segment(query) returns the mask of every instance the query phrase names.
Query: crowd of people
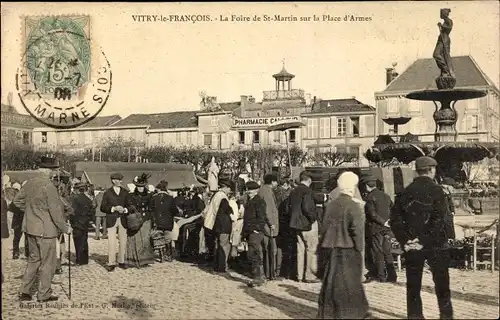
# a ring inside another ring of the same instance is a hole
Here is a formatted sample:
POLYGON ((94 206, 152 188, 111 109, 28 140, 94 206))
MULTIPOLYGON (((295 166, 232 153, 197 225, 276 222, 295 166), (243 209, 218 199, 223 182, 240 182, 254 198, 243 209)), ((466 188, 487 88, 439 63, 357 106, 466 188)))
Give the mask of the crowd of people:
POLYGON ((14 232, 13 259, 20 257, 19 242, 24 233, 27 266, 19 292, 20 301, 30 301, 35 278, 39 276, 38 301, 53 301, 58 299, 52 294, 51 283, 54 273, 60 273, 66 244, 71 234, 75 250, 75 265, 82 266, 89 264, 89 226, 95 229, 95 240, 107 239, 108 244, 107 271, 112 272, 119 268, 144 268, 156 262, 158 255, 165 254, 167 262, 179 258, 195 258, 201 264, 210 264, 214 273, 226 273, 232 260, 239 259, 247 265, 251 275, 250 287, 262 286, 265 282, 287 279, 303 282, 323 282, 319 298, 318 318, 367 318, 369 308, 363 285, 372 282, 397 282, 391 249, 391 237, 395 236, 405 250, 408 317, 423 318, 420 292, 423 268, 426 259, 431 267, 442 318, 452 318, 446 243, 453 236, 449 227, 453 207, 445 189, 434 182, 436 161, 428 156, 416 160, 417 177, 394 201, 377 186, 377 179, 370 175, 360 178, 349 170, 339 175, 336 188, 327 194, 313 191, 311 174, 304 170, 295 181, 288 177, 280 179, 274 174, 265 175, 262 182, 248 180, 241 189, 228 179, 213 179, 204 191, 192 187, 173 194, 169 189, 168 181, 161 181, 156 187, 148 184, 149 175, 145 172, 124 188, 122 173, 110 174, 111 187, 107 190, 83 183, 76 183, 71 190, 63 188, 57 175, 52 174, 58 166, 56 159, 45 156, 39 164, 41 175, 26 182, 14 184, 2 192, 2 249, 9 232, 4 212, 11 211, 13 215, 11 228, 14 232), (162 237, 164 248, 158 253, 152 234, 162 237))

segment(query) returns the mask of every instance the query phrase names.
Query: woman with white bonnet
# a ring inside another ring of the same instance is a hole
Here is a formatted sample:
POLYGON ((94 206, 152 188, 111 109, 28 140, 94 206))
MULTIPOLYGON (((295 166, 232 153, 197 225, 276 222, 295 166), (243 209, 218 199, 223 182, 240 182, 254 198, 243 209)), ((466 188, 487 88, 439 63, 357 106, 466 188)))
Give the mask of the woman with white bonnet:
POLYGON ((319 298, 318 319, 365 319, 368 315, 368 302, 362 284, 362 252, 364 245, 364 216, 359 202, 354 200, 359 179, 357 175, 349 171, 341 174, 338 179, 338 197, 327 204, 325 215, 319 231, 320 241, 318 276, 322 279, 322 286, 319 298))

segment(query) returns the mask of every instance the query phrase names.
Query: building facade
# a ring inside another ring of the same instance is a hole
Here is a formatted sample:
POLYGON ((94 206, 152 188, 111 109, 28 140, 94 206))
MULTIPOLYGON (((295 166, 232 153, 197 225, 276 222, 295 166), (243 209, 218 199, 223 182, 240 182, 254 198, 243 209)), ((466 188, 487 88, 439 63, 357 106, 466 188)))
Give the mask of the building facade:
POLYGON ((277 121, 288 119, 298 120, 303 123, 304 127, 288 130, 289 144, 305 149, 309 153, 324 152, 328 150, 351 153, 355 155, 360 165, 367 165, 367 161, 362 155, 374 143, 376 112, 374 108, 359 101, 354 98, 325 100, 313 99, 304 90, 292 88, 292 80, 295 76, 284 69, 273 75, 275 82, 275 90, 263 91, 263 101, 257 102, 253 96, 242 95, 239 102, 218 103, 216 97, 203 97, 199 110, 152 114, 133 114, 123 119, 117 116, 107 117, 98 117, 90 123, 76 129, 60 130, 39 127, 34 130, 33 142, 38 149, 67 150, 79 151, 90 148, 99 148, 111 138, 118 138, 135 142, 135 147, 174 146, 178 147, 197 146, 215 150, 229 150, 275 146, 284 146, 286 142, 284 133, 280 131, 268 132, 267 127, 277 121))
POLYGON ((21 146, 25 148, 31 148, 33 144, 33 129, 40 125, 35 119, 28 115, 19 114, 15 108, 11 105, 7 105, 1 104, 1 149, 4 150, 9 143, 17 146, 17 147, 21 146))
MULTIPOLYGON (((393 126, 383 122, 388 118, 407 117, 412 118, 409 122, 398 127, 398 135, 404 135, 408 132, 419 137, 419 141, 434 141, 435 125, 433 118, 435 107, 433 102, 411 100, 404 97, 409 92, 428 89, 436 89, 435 80, 440 72, 433 59, 418 59, 399 75, 391 68, 387 69, 387 86, 384 91, 375 93, 377 122, 376 120, 377 134, 394 134, 393 126)), ((452 58, 457 80, 456 88, 484 90, 488 93, 485 97, 477 99, 459 101, 454 105, 458 115, 458 120, 456 126, 459 141, 470 141, 493 142, 500 141, 500 91, 480 68, 471 56, 460 56, 452 58)))

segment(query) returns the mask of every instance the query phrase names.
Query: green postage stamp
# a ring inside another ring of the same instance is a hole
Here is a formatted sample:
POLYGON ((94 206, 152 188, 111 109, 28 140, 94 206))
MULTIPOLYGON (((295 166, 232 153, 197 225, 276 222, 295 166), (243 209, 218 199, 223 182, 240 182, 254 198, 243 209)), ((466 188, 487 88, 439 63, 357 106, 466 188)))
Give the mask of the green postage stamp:
POLYGON ((90 32, 90 16, 45 16, 43 17, 24 17, 23 26, 23 41, 26 54, 25 71, 37 92, 44 96, 54 96, 57 100, 58 96, 78 95, 78 90, 88 84, 91 75, 92 55, 90 32))
POLYGON ((112 85, 112 77, 111 66, 103 50, 91 36, 91 17, 83 15, 58 15, 56 16, 22 16, 22 53, 21 64, 16 75, 16 86, 21 103, 30 115, 43 124, 55 128, 74 128, 91 121, 100 113, 110 97, 112 85))

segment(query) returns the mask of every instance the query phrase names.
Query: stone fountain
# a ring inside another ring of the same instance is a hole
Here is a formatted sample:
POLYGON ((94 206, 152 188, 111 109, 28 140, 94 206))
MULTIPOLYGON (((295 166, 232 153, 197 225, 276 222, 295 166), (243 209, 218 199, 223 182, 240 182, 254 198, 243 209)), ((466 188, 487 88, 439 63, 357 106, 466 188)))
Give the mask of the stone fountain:
POLYGON ((476 162, 488 157, 498 157, 499 144, 484 142, 458 142, 456 126, 458 116, 454 106, 457 101, 480 98, 486 96, 487 92, 471 89, 455 89, 456 79, 450 53, 450 33, 454 24, 449 17, 450 9, 441 9, 440 14, 443 23, 437 23, 440 31, 433 57, 441 72, 435 81, 438 89, 432 90, 424 90, 412 92, 406 95, 408 99, 433 102, 436 109, 433 116, 436 126, 434 142, 406 142, 377 144, 367 152, 366 157, 373 162, 378 162, 395 158, 399 161, 407 164, 424 155, 434 157, 438 163, 437 173, 439 179, 449 177, 458 182, 465 182, 465 177, 462 169, 464 162, 476 162))

